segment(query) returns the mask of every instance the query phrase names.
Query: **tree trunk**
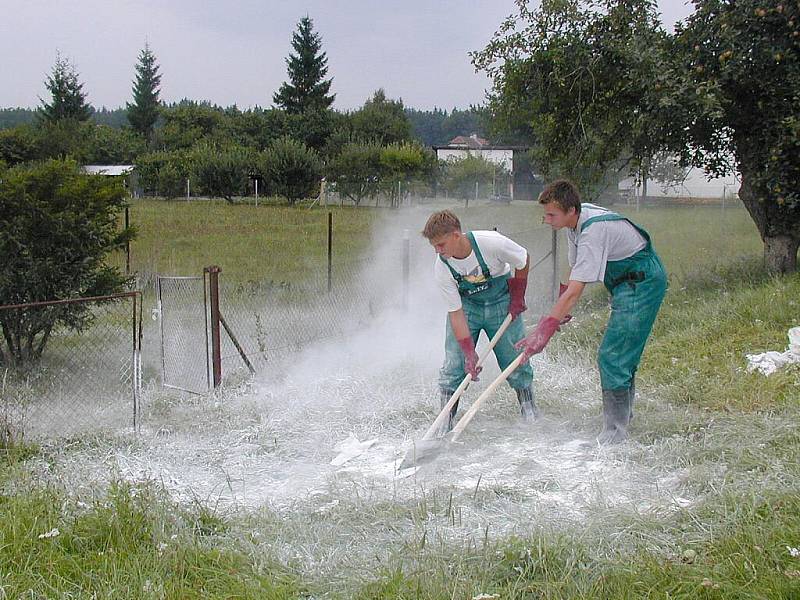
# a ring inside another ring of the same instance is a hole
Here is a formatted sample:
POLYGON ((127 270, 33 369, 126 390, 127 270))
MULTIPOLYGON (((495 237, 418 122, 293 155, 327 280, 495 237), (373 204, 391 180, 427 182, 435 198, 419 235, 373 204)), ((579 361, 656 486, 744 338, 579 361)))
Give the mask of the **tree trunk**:
POLYGON ((800 239, 787 235, 775 235, 777 236, 764 237, 764 256, 767 267, 771 272, 780 273, 794 273, 797 269, 797 260, 798 248, 800 245, 800 239))
POLYGON ((742 182, 739 194, 740 198, 750 214, 757 227, 764 244, 764 256, 766 269, 773 273, 785 274, 797 272, 797 255, 800 244, 800 228, 798 224, 798 211, 779 206, 768 198, 766 190, 755 190, 746 171, 742 167, 742 182))

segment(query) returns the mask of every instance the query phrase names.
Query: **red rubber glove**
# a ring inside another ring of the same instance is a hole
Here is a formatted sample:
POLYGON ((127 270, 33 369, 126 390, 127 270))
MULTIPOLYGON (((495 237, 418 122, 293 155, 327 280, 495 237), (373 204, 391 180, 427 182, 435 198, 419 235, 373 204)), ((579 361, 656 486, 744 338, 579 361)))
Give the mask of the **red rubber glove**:
MULTIPOLYGON (((560 325, 563 325, 569 322, 573 318, 571 314, 567 314, 560 320, 560 325)), ((559 292, 558 296, 561 297, 568 288, 568 285, 562 284, 564 283, 559 283, 559 292)))
POLYGON ((551 338, 558 329, 560 324, 559 320, 553 317, 547 316, 540 319, 536 329, 525 338, 513 346, 519 351, 524 353, 524 360, 529 359, 532 355, 540 353, 545 347, 551 338))
POLYGON ((525 293, 527 285, 527 277, 513 277, 508 279, 508 287, 510 294, 510 300, 508 310, 512 317, 512 321, 514 319, 527 309, 525 302, 525 293))
POLYGON ((482 367, 477 366, 478 358, 475 349, 474 343, 472 338, 470 336, 457 340, 461 348, 465 358, 465 371, 472 376, 472 381, 478 381, 478 375, 482 369, 482 367))

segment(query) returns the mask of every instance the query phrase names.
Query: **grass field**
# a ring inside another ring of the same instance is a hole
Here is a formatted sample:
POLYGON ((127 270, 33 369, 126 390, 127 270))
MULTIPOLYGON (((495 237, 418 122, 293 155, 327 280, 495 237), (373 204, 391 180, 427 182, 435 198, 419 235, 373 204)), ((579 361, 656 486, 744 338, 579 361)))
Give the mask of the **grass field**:
MULTIPOLYGON (((139 231, 131 247, 131 270, 139 273, 143 281, 150 281, 154 273, 173 275, 191 275, 201 273, 203 267, 213 264, 221 266, 226 277, 233 281, 295 278, 303 269, 322 270, 327 261, 327 218, 331 211, 334 234, 334 253, 337 260, 360 259, 372 243, 374 231, 380 226, 398 239, 409 223, 402 210, 343 207, 293 207, 270 205, 230 205, 221 200, 168 201, 148 199, 132 200, 130 211, 131 222, 139 231)), ((728 265, 738 256, 754 257, 762 248, 755 227, 743 208, 696 206, 677 208, 647 208, 637 212, 629 206, 620 211, 633 218, 651 232, 673 280, 681 281, 706 269, 716 269, 728 265)), ((413 207, 423 216, 441 208, 451 208, 460 216, 466 228, 497 228, 513 237, 519 231, 526 235, 537 229, 548 238, 548 231, 540 227, 540 209, 533 203, 517 203, 501 208, 490 205, 473 205, 465 209, 460 204, 431 203, 413 207)), ((409 232, 413 241, 421 244, 420 227, 409 232)), ((124 268, 125 256, 115 256, 116 264, 124 268)), ((421 217, 410 222, 415 225, 425 221, 421 217)))
MULTIPOLYGON (((160 445, 165 455, 174 451, 169 441, 183 431, 198 444, 187 450, 187 469, 211 448, 202 436, 221 438, 223 459, 239 437, 256 453, 269 455, 271 469, 313 456, 284 441, 280 425, 293 423, 279 414, 261 415, 256 404, 237 411, 214 405, 217 400, 161 401, 167 433, 154 432, 152 449, 144 439, 69 440, 55 446, 7 448, 0 470, 0 585, 4 597, 185 598, 529 599, 550 598, 798 598, 800 587, 800 365, 790 366, 769 377, 745 371, 744 353, 786 349, 786 329, 799 324, 800 275, 771 279, 761 270, 759 237, 744 210, 699 207, 625 212, 649 230, 670 274, 670 289, 638 375, 641 396, 631 443, 586 457, 586 467, 557 463, 547 470, 548 453, 564 449, 551 429, 538 430, 543 439, 518 474, 533 479, 533 492, 488 479, 462 492, 455 487, 396 489, 386 496, 344 478, 333 489, 350 495, 293 500, 288 509, 218 506, 215 495, 188 498, 169 495, 169 474, 142 482, 113 481, 110 486, 90 486, 83 461, 92 459, 113 475, 139 449, 146 468, 155 468, 160 445), (577 475, 587 476, 579 519, 561 517, 559 500, 542 511, 548 497, 568 497, 577 475), (664 503, 630 494, 635 487, 660 488, 664 503), (314 548, 345 533, 348 537, 320 556, 314 548), (489 535, 510 519, 520 519, 514 533, 489 535), (308 557, 324 556, 332 565, 308 564, 308 557), (486 532, 469 520, 487 514, 486 532), (592 475, 587 469, 600 466, 609 470, 592 475)), ((290 278, 302 267, 315 270, 325 258, 326 209, 234 206, 213 202, 187 203, 142 201, 131 212, 141 234, 134 246, 134 268, 143 273, 192 271, 214 262, 235 279, 290 278)), ((537 393, 554 429, 566 428, 590 436, 597 426, 593 357, 608 312, 601 292, 584 301, 575 321, 555 341, 545 363, 537 365, 537 393), (565 383, 570 370, 582 375, 565 383)), ((409 400, 401 405, 390 382, 381 388, 359 375, 318 386, 315 393, 334 396, 344 386, 377 396, 361 409, 362 426, 395 430, 408 418, 423 430, 431 415, 409 400), (367 408, 373 403, 399 406, 391 417, 367 408)), ((393 220, 405 226, 403 211, 335 208, 339 252, 359 257, 393 220)), ((533 229, 539 218, 535 205, 514 205, 506 209, 484 206, 456 209, 468 227, 496 226, 510 234, 533 229)), ((341 419, 334 412, 320 414, 313 401, 297 409, 299 422, 341 419)), ((409 391, 423 388, 411 365, 391 375, 409 391)), ((457 470, 483 456, 478 448, 445 464, 457 470)), ((501 423, 507 414, 495 411, 490 418, 501 423)), ((520 433, 508 430, 512 444, 520 433)))

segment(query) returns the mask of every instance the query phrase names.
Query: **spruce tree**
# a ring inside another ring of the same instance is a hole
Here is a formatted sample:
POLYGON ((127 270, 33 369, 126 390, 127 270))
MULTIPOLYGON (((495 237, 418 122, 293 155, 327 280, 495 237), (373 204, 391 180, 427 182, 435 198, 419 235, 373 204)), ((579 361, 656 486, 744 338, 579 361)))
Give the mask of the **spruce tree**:
POLYGON ((135 69, 136 75, 132 90, 133 94, 133 103, 126 103, 128 121, 135 131, 147 137, 151 135, 155 123, 159 115, 159 89, 161 77, 154 53, 150 49, 146 43, 144 48, 140 51, 135 69))
POLYGON ((45 85, 52 98, 50 104, 40 98, 42 105, 40 109, 40 115, 46 122, 53 123, 68 119, 79 121, 87 121, 94 110, 86 103, 86 95, 82 90, 83 84, 79 82, 75 67, 65 58, 58 54, 51 74, 46 80, 45 85))
POLYGON ((300 114, 315 110, 327 110, 335 99, 335 94, 329 94, 332 79, 324 80, 327 70, 327 58, 325 52, 321 52, 322 43, 320 35, 313 32, 313 21, 307 15, 298 24, 297 30, 292 36, 292 46, 295 53, 290 55, 286 60, 288 68, 289 81, 283 83, 273 97, 273 103, 289 113, 300 114))

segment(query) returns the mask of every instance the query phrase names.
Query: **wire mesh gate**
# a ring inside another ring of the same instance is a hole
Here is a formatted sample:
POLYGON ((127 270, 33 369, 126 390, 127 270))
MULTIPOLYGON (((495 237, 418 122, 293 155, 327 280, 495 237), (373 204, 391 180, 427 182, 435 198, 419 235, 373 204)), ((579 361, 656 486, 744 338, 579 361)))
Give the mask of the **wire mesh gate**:
POLYGON ((204 276, 187 276, 179 277, 158 275, 156 279, 157 293, 157 311, 160 323, 162 383, 166 387, 198 394, 207 393, 210 388, 210 369, 208 351, 208 306, 205 280, 204 276))

